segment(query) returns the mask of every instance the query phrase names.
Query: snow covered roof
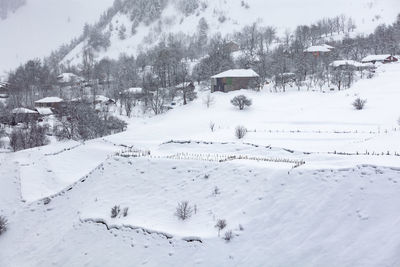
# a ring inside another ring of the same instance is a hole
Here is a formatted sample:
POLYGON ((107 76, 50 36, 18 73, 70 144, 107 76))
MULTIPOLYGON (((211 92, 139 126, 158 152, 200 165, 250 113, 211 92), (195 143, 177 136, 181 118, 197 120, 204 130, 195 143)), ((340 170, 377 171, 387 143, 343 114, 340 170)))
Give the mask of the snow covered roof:
POLYGON ((64 83, 68 83, 76 81, 79 81, 83 79, 77 75, 73 73, 63 73, 58 76, 57 75, 57 80, 60 82, 64 83))
POLYGON ((139 87, 135 87, 127 89, 124 91, 126 93, 139 94, 143 92, 143 89, 139 87))
POLYGON ((344 66, 348 65, 356 67, 361 67, 365 66, 365 65, 359 62, 352 60, 335 60, 337 61, 333 61, 330 65, 330 66, 335 67, 344 66))
POLYGON ((95 101, 96 100, 97 102, 101 102, 114 101, 114 100, 103 95, 96 95, 95 101))
POLYGON ((49 108, 36 108, 36 110, 39 114, 44 116, 48 115, 52 115, 53 113, 51 109, 49 108))
POLYGON ((251 69, 233 69, 226 71, 211 77, 212 78, 231 78, 235 77, 240 78, 246 78, 259 77, 259 76, 256 72, 251 69))
POLYGON ((325 44, 323 45, 312 46, 303 51, 306 52, 311 53, 320 52, 332 52, 330 51, 334 48, 333 47, 325 44))
POLYGON ((11 113, 14 114, 36 114, 39 112, 25 108, 16 108, 12 110, 11 113))
POLYGON ((323 44, 323 46, 331 50, 335 48, 334 47, 326 44, 323 44))
POLYGON ((34 102, 36 103, 59 103, 64 101, 64 100, 58 97, 47 97, 42 99, 41 99, 37 101, 34 102))
POLYGON ((387 59, 392 56, 390 54, 387 54, 383 55, 370 55, 366 57, 363 60, 362 58, 362 62, 366 62, 379 61, 383 61, 387 59))

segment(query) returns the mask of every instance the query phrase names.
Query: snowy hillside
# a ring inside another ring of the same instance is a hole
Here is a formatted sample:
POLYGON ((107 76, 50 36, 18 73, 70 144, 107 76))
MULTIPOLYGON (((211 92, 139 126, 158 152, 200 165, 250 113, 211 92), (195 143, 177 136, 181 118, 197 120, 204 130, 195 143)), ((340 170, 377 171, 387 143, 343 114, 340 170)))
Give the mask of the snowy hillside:
POLYGON ((400 142, 400 132, 397 121, 400 111, 397 104, 400 94, 398 87, 400 64, 380 66, 376 78, 358 81, 351 89, 339 92, 295 91, 285 93, 271 93, 267 88, 260 92, 244 91, 213 95, 216 101, 208 110, 201 99, 208 93, 203 92, 196 101, 154 118, 131 118, 127 132, 85 142, 59 142, 49 146, 0 155, 0 212, 9 219, 8 230, 0 237, 0 266, 140 266, 364 266, 398 266, 400 262, 398 251, 400 240, 398 225, 400 219, 397 204, 400 200, 400 142), (233 108, 229 99, 238 94, 245 94, 254 100, 253 106, 243 112, 233 108), (188 200, 192 210, 192 217, 182 222, 174 215, 177 203, 188 200), (242 141, 237 141, 232 132, 237 125, 244 125, 250 131, 242 141), (368 100, 366 108, 360 111, 352 110, 351 103, 357 96, 368 100), (215 225, 220 218, 228 223, 219 236, 215 225), (114 204, 120 206, 121 214, 114 218, 109 215, 114 204), (222 239, 230 230, 234 238, 228 242, 222 239), (215 131, 211 132, 208 124, 215 122, 215 131), (128 207, 126 217, 121 211, 128 207))
POLYGON ((98 20, 100 14, 113 4, 113 0, 87 0, 83 1, 75 0, 27 0, 27 4, 20 8, 14 13, 10 13, 7 19, 0 21, 0 37, 2 35, 0 49, 0 77, 5 72, 15 68, 26 61, 33 58, 41 58, 49 55, 51 51, 56 49, 64 43, 68 43, 73 38, 77 37, 82 31, 83 27, 86 22, 93 23, 98 20))
MULTIPOLYGON (((177 0, 170 0, 161 13, 160 18, 148 25, 141 23, 137 26, 135 21, 131 21, 129 14, 119 12, 102 31, 107 32, 111 29, 111 46, 104 51, 100 51, 97 56, 99 60, 105 57, 116 59, 122 53, 136 55, 141 49, 154 45, 159 41, 161 36, 171 33, 178 33, 182 32, 190 35, 197 31, 200 19, 205 19, 209 26, 210 35, 217 33, 224 35, 229 34, 255 22, 259 22, 262 25, 276 27, 281 36, 288 29, 293 30, 297 25, 304 24, 309 25, 324 17, 333 17, 343 14, 354 19, 358 27, 356 33, 371 33, 377 25, 384 23, 392 23, 400 10, 400 2, 396 0, 363 0, 349 1, 345 0, 333 1, 306 0, 300 2, 296 0, 275 1, 253 0, 242 1, 236 0, 201 1, 197 8, 191 13, 185 14, 177 8, 177 0), (121 28, 126 29, 126 38, 121 40, 118 33, 121 28), (132 34, 131 29, 135 23, 135 30, 132 34)), ((81 63, 81 56, 84 45, 82 42, 64 59, 63 63, 75 65, 81 63)))

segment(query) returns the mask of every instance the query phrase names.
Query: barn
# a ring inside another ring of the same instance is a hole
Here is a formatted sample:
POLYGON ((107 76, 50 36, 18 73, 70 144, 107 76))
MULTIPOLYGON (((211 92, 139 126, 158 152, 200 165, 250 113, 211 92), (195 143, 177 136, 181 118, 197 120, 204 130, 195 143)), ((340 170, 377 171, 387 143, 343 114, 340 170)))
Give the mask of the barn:
POLYGON ((243 89, 259 89, 259 75, 254 71, 250 69, 233 69, 226 71, 211 77, 211 92, 228 92, 243 89))
POLYGON ((388 63, 397 62, 398 60, 398 58, 394 56, 387 54, 385 55, 370 55, 362 59, 362 63, 374 63, 372 64, 381 63, 385 64, 388 63))

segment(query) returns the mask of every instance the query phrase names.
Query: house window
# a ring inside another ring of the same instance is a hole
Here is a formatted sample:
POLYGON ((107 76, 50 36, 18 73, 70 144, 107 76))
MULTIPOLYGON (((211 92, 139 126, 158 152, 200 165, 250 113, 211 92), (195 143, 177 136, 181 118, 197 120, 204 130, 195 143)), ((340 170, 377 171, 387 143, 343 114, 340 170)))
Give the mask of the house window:
POLYGON ((227 78, 226 79, 226 84, 228 85, 232 85, 232 79, 233 78, 229 77, 227 78))

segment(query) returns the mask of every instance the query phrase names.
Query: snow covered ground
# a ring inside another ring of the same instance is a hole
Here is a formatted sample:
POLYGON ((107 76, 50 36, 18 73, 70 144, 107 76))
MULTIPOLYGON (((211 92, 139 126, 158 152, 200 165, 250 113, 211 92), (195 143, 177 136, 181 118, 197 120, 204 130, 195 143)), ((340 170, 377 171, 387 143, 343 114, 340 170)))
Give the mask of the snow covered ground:
POLYGON ((9 219, 9 230, 0 237, 0 266, 196 266, 400 266, 400 233, 398 229, 400 214, 396 205, 400 200, 400 131, 397 121, 400 111, 398 104, 400 64, 380 66, 376 78, 358 81, 350 90, 323 93, 318 91, 273 93, 267 89, 260 92, 243 91, 226 94, 214 94, 215 104, 207 110, 202 99, 207 93, 202 91, 199 100, 152 118, 132 118, 126 132, 83 143, 66 142, 14 153, 0 153, 0 212, 9 219), (181 222, 174 215, 177 203, 187 200, 195 211, 190 219, 181 222), (236 110, 229 102, 237 94, 245 94, 253 99, 253 106, 243 111, 236 110), (115 205, 129 209, 127 217, 110 218, 111 208, 115 205), (250 131, 241 142, 234 137, 234 130, 237 125, 245 125, 250 131), (368 100, 365 110, 357 111, 350 105, 357 96, 368 100), (215 225, 218 219, 225 219, 228 225, 219 238, 215 225), (141 157, 125 157, 136 150, 148 150, 152 155, 141 157), (221 238, 230 229, 234 234, 233 240, 227 242, 221 238), (213 133, 208 127, 211 121, 217 126, 213 133), (305 164, 294 168, 293 162, 304 162, 305 164), (220 162, 214 159, 228 159, 220 162))

